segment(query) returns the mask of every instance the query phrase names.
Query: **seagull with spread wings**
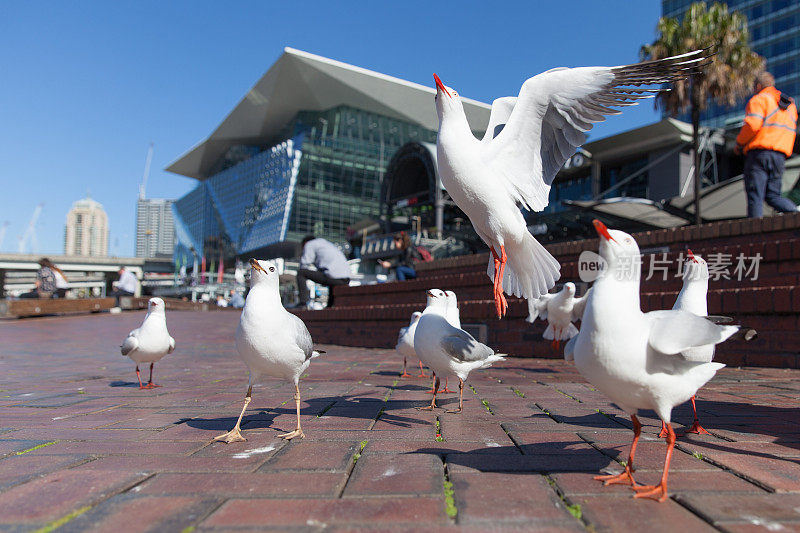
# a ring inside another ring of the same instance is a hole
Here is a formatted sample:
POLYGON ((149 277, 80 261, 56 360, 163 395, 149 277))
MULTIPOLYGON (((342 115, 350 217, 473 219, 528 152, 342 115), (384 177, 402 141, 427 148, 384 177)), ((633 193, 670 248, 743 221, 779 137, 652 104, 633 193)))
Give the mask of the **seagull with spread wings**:
POLYGON ((621 113, 618 107, 630 106, 659 92, 661 88, 647 89, 640 86, 666 84, 686 77, 701 67, 708 56, 707 49, 654 61, 614 67, 555 68, 526 80, 518 96, 494 100, 487 130, 482 140, 476 139, 471 132, 459 95, 434 75, 437 88, 436 107, 440 123, 437 142, 437 163, 442 183, 452 199, 470 219, 477 233, 492 251, 487 273, 493 280, 496 312, 500 318, 506 313, 508 304, 503 293, 528 299, 530 314, 534 312, 532 301, 548 291, 559 277, 560 264, 529 232, 520 208, 541 212, 547 205, 550 187, 559 169, 586 139, 585 133, 607 116, 621 113))

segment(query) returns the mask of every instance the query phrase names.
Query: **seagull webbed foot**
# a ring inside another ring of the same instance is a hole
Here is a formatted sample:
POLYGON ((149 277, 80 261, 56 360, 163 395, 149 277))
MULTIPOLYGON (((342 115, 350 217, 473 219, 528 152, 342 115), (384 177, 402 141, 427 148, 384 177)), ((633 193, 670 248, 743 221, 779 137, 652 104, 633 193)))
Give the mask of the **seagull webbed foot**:
POLYGON ((246 441, 246 438, 243 437, 238 427, 236 427, 228 432, 222 435, 217 436, 212 440, 230 443, 242 441, 246 441))
POLYGON ((303 429, 298 428, 297 429, 291 432, 286 433, 277 435, 279 438, 283 438, 287 440, 290 440, 297 437, 304 438, 305 436, 302 430, 303 429))

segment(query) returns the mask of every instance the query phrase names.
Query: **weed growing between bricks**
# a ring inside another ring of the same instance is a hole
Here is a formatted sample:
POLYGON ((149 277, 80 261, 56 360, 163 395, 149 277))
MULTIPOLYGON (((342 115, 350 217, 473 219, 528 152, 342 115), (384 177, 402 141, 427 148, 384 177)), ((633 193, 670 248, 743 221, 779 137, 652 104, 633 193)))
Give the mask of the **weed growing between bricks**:
POLYGON ((368 443, 367 438, 359 443, 359 446, 356 452, 354 453, 349 462, 346 470, 344 479, 336 493, 336 498, 342 498, 344 491, 356 465, 364 449, 368 443))
POLYGON ((455 495, 454 486, 450 479, 448 467, 446 460, 442 456, 443 470, 443 489, 445 509, 445 513, 451 520, 455 522, 458 514, 458 510, 455 501, 455 495))
POLYGON ((557 483, 550 475, 544 474, 543 476, 550 486, 558 496, 567 511, 586 528, 590 530, 594 529, 590 524, 583 519, 583 515, 580 503, 571 503, 557 483))
POLYGON ((434 440, 438 442, 442 442, 445 441, 445 440, 441 432, 441 423, 438 414, 435 418, 435 431, 436 431, 434 440))
POLYGON ((84 506, 50 523, 45 526, 34 531, 33 533, 48 533, 55 530, 88 511, 93 507, 91 506, 84 506))

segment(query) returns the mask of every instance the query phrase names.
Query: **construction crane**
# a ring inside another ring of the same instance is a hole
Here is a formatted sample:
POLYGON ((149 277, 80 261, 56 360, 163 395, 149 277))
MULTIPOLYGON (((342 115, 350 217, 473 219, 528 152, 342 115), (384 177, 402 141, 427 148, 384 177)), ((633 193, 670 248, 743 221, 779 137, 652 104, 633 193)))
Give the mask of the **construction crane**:
POLYGON ((154 143, 150 142, 146 158, 145 168, 141 184, 139 190, 139 199, 145 199, 146 195, 146 190, 147 182, 149 175, 154 143))
POLYGON ((2 246, 7 229, 10 224, 10 222, 9 221, 5 221, 0 229, 0 248, 1 250, 2 246))
POLYGON ((19 238, 18 249, 18 253, 23 254, 29 242, 31 246, 31 250, 34 254, 38 248, 38 240, 36 234, 36 224, 41 213, 44 203, 40 203, 35 208, 25 233, 19 238))

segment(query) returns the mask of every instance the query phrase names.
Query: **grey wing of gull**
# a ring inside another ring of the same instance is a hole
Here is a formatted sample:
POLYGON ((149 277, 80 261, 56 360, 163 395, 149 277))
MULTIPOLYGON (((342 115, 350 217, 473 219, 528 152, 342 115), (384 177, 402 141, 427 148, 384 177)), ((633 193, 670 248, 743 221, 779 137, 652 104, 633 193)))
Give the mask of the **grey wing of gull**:
POLYGON ((121 346, 121 355, 126 356, 138 347, 138 342, 137 338, 131 335, 126 338, 121 346))
POLYGON ((462 362, 468 362, 484 360, 495 353, 492 349, 476 340, 466 332, 462 330, 456 330, 451 334, 443 337, 440 344, 445 353, 454 358, 462 362))
POLYGON ((305 354, 305 359, 307 360, 311 358, 313 353, 313 342, 310 333, 302 320, 294 314, 289 313, 291 326, 294 328, 294 335, 296 343, 305 354))

